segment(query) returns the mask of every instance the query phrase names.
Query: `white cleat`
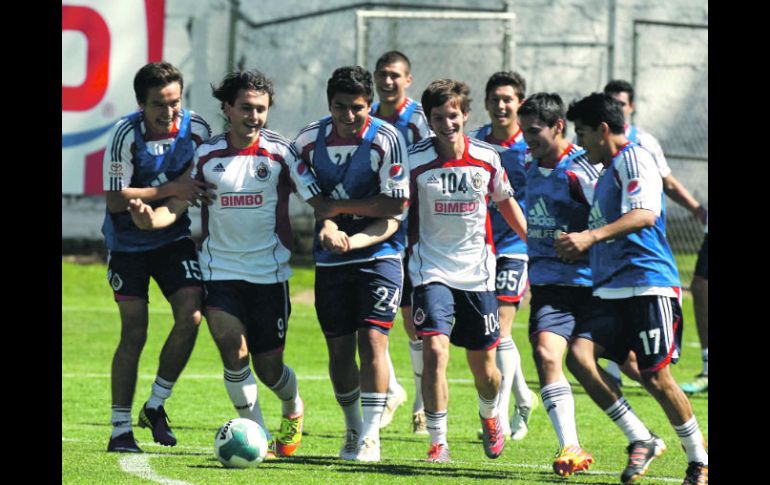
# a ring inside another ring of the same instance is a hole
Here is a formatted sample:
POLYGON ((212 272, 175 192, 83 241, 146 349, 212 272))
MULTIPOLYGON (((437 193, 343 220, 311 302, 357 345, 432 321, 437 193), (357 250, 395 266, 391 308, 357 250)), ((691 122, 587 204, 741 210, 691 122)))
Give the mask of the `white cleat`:
POLYGON ((339 457, 344 460, 356 460, 358 451, 358 439, 359 435, 357 431, 353 429, 349 429, 346 431, 344 444, 340 450, 339 457))
POLYGON ((355 458, 356 461, 367 462, 380 462, 380 442, 372 437, 365 436, 359 446, 357 454, 355 458))
POLYGON ((398 386, 392 394, 388 392, 386 405, 381 418, 380 429, 387 427, 392 422, 396 409, 405 403, 408 397, 406 391, 402 386, 398 386))

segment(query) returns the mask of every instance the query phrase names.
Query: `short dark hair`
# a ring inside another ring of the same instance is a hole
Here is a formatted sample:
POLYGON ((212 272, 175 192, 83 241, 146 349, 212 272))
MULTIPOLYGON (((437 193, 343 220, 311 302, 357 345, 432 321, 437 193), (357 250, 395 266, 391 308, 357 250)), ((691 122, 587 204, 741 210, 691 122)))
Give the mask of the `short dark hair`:
POLYGON ((553 127, 559 119, 565 120, 565 106, 561 97, 556 93, 539 92, 529 96, 519 108, 517 116, 519 117, 532 115, 544 122, 550 127, 553 127))
POLYGON ((340 92, 348 94, 361 95, 365 98, 368 104, 372 104, 374 96, 372 75, 369 71, 359 66, 345 66, 336 69, 327 82, 327 100, 330 105, 334 95, 340 92))
POLYGON ((396 50, 391 50, 381 55, 376 62, 375 67, 375 71, 379 70, 381 66, 393 64, 397 62, 401 62, 404 63, 407 69, 407 73, 410 73, 411 69, 411 64, 409 58, 403 52, 396 50))
POLYGON ((212 95, 221 102, 221 108, 224 109, 224 103, 234 104, 240 90, 253 90, 258 92, 262 92, 268 95, 269 101, 268 106, 272 106, 274 95, 272 81, 266 77, 263 73, 257 70, 248 70, 246 71, 235 71, 227 74, 218 86, 211 85, 212 91, 212 95))
POLYGON ((183 77, 180 71, 170 63, 164 61, 162 62, 155 62, 147 64, 138 70, 134 78, 133 84, 136 98, 139 104, 145 104, 147 98, 148 90, 153 88, 162 87, 175 82, 180 83, 180 92, 183 91, 183 77))
POLYGON ((567 112, 567 120, 574 122, 578 121, 595 129, 603 122, 607 124, 612 134, 624 134, 625 122, 621 103, 617 101, 610 95, 603 93, 595 92, 587 96, 571 103, 567 112))
POLYGON ((469 113, 472 99, 470 97, 470 88, 465 82, 449 79, 440 79, 430 83, 424 91, 421 98, 421 103, 427 118, 430 119, 432 109, 441 106, 450 100, 454 101, 464 114, 469 113))
POLYGON ((520 101, 526 97, 526 81, 519 73, 512 71, 501 71, 493 74, 487 82, 485 90, 485 100, 488 100, 492 91, 496 88, 502 86, 512 86, 520 101))
POLYGON ((611 96, 617 93, 624 92, 628 93, 629 100, 630 104, 634 102, 634 96, 635 94, 633 86, 628 82, 624 80, 610 80, 604 88, 604 93, 611 96))

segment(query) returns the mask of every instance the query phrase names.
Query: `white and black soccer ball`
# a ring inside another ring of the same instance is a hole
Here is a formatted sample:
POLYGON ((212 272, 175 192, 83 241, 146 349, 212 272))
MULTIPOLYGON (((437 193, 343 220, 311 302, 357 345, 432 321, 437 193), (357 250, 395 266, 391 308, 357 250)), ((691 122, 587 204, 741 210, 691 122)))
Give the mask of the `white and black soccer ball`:
POLYGON ((250 468, 255 467, 263 461, 268 451, 268 442, 265 432, 260 425, 250 419, 242 418, 228 420, 217 432, 214 441, 214 452, 216 457, 225 467, 242 468, 250 468))

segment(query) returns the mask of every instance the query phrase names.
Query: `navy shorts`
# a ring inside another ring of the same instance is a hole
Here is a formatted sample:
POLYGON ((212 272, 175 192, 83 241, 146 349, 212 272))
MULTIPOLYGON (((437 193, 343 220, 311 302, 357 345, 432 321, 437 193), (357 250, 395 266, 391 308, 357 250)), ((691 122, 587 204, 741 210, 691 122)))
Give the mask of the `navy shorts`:
POLYGON ((408 271, 408 267, 409 257, 407 252, 404 257, 402 267, 402 271, 404 276, 401 297, 400 307, 408 307, 412 305, 412 297, 413 287, 410 280, 408 271))
POLYGON ((497 303, 494 292, 490 291, 475 292, 453 289, 441 283, 430 283, 414 288, 412 314, 416 332, 419 337, 442 334, 449 336, 451 344, 471 350, 488 350, 496 347, 499 342, 499 321, 497 303))
POLYGON ((257 284, 239 280, 228 280, 224 281, 205 281, 204 313, 210 310, 218 310, 223 311, 239 319, 245 328, 248 348, 251 354, 259 354, 283 349, 288 329, 288 322, 291 311, 288 282, 269 284, 257 284))
POLYGON ((194 242, 189 238, 183 238, 156 249, 140 252, 124 252, 110 251, 108 255, 108 281, 113 290, 115 301, 144 299, 149 301, 148 292, 150 277, 154 278, 166 299, 183 287, 193 287, 202 289, 202 284, 197 252, 194 242))
POLYGON ((502 256, 496 259, 496 296, 499 301, 513 304, 517 309, 529 285, 527 269, 527 261, 519 259, 502 256))
POLYGON ((387 258, 359 263, 325 267, 316 266, 315 293, 315 307, 322 330, 328 339, 353 334, 360 328, 370 328, 387 335, 394 322, 400 301, 403 278, 402 264, 400 258, 387 258))
POLYGON ((680 354, 683 322, 681 308, 677 298, 652 295, 618 299, 602 299, 593 297, 586 311, 579 317, 573 338, 586 338, 604 347, 605 351, 602 357, 612 360, 621 366, 627 359, 629 351, 635 351, 640 372, 656 372, 670 363, 677 363, 680 354))
POLYGON ((699 251, 694 273, 704 279, 708 280, 708 234, 706 234, 703 242, 701 247, 699 251))
POLYGON ((578 315, 585 310, 587 304, 592 297, 592 289, 588 287, 553 285, 532 285, 531 290, 529 329, 530 339, 539 332, 550 332, 561 336, 569 341, 575 328, 578 315))

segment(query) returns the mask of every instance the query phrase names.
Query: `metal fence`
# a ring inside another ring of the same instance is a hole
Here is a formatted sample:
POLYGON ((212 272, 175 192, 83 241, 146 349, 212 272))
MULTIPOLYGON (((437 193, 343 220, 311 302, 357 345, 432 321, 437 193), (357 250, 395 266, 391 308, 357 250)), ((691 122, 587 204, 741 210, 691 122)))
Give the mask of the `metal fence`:
MULTIPOLYGON (((636 20, 633 26, 633 52, 632 83, 635 87, 635 106, 634 122, 653 134, 660 142, 673 173, 692 193, 694 197, 707 207, 708 199, 708 25, 636 20)), ((667 236, 674 252, 692 253, 697 251, 703 239, 703 227, 688 211, 667 199, 667 236)), ((688 282, 692 275, 684 274, 681 279, 688 282)))

